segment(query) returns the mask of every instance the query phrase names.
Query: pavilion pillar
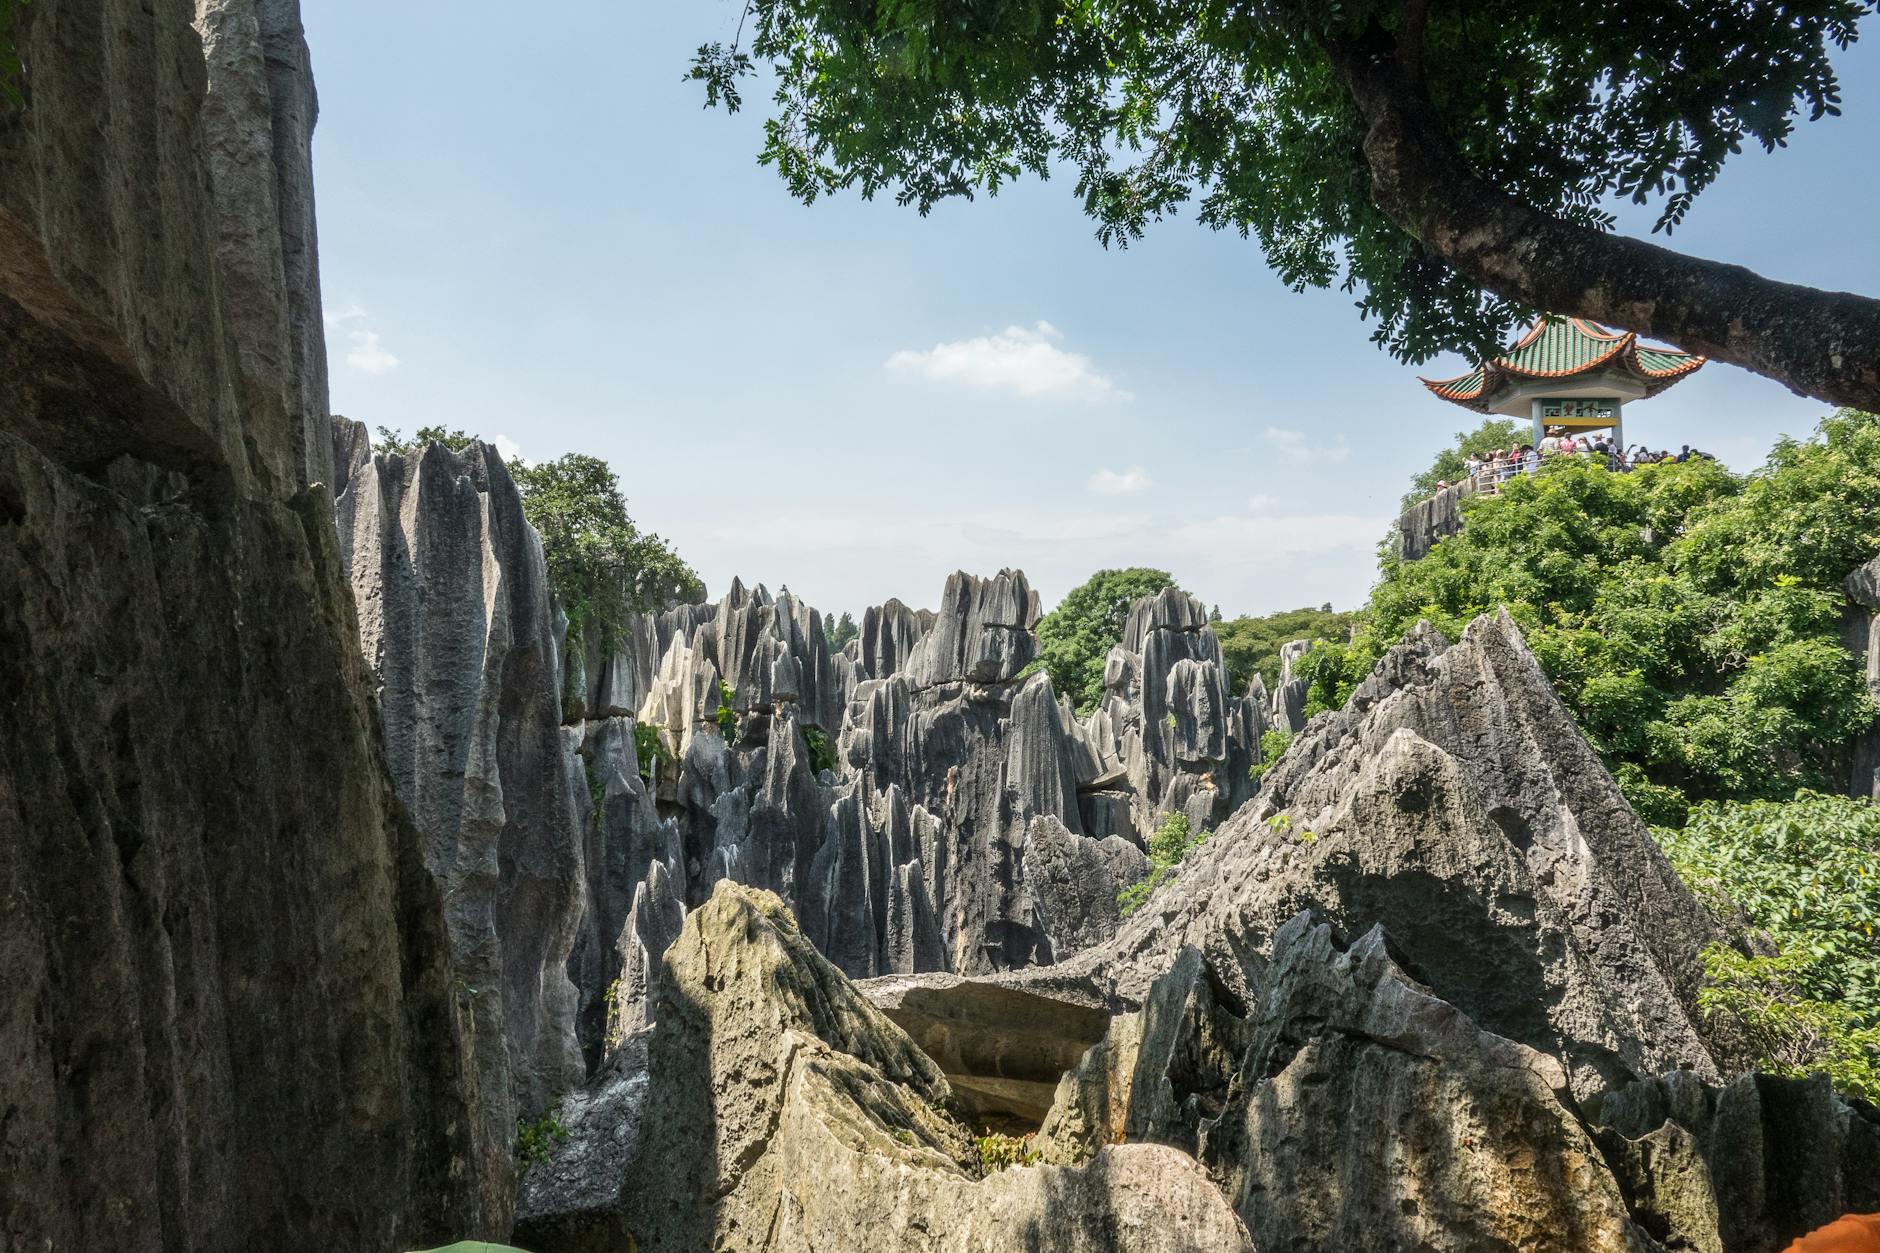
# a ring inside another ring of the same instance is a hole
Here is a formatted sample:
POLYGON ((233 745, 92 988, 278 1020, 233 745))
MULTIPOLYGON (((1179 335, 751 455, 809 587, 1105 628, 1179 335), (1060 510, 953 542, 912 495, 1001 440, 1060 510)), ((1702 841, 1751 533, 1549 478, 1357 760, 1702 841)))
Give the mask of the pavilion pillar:
POLYGON ((1613 443, 1618 451, 1623 452, 1626 446, 1623 436, 1622 420, 1623 400, 1615 399, 1613 414, 1613 443))
POLYGON ((1531 413, 1533 428, 1532 446, 1538 451, 1545 435, 1543 415, 1543 401, 1538 397, 1531 400, 1531 413))

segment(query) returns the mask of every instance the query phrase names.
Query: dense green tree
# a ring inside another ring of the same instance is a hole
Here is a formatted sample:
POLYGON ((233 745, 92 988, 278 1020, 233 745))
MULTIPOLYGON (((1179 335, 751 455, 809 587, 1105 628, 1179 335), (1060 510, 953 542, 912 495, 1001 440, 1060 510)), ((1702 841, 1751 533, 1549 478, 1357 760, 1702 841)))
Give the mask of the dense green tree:
POLYGON ((1038 625, 1039 658, 1032 666, 1048 671, 1058 694, 1069 696, 1081 712, 1089 710, 1101 700, 1103 671, 1109 650, 1121 642, 1129 610, 1136 600, 1175 585, 1173 577, 1166 571, 1144 568, 1101 570, 1069 593, 1038 625))
POLYGON ((1723 917, 1743 916, 1775 945, 1775 954, 1748 956, 1722 945, 1706 955, 1708 982, 1699 1002, 1706 1011, 1729 1019, 1757 1046, 1763 1070, 1798 1075, 1824 1070, 1842 1090, 1880 1102, 1880 810, 1868 801, 1806 793, 1792 801, 1699 805, 1684 830, 1656 832, 1680 876, 1723 917))
POLYGON ((1875 716, 1863 677, 1839 636, 1845 574, 1880 551, 1880 418, 1846 412, 1824 422, 1810 441, 1782 440, 1759 472, 1742 478, 1709 460, 1644 467, 1623 475, 1572 457, 1548 463, 1538 476, 1516 478, 1498 496, 1465 501, 1465 528, 1413 563, 1389 555, 1351 644, 1319 647, 1301 663, 1317 702, 1336 705, 1420 617, 1454 638, 1474 616, 1506 605, 1564 701, 1637 808, 1653 822, 1678 826, 1694 800, 1788 799, 1801 787, 1830 787, 1841 777, 1845 747, 1875 716))
POLYGON ((851 640, 859 637, 860 629, 850 613, 844 610, 838 618, 824 617, 824 631, 831 653, 838 652, 851 640))
POLYGON ((1489 350, 1535 309, 1591 317, 1755 370, 1829 402, 1880 410, 1880 301, 1773 282, 1745 270, 1611 233, 1614 198, 1652 204, 1669 232, 1743 144, 1783 145, 1799 119, 1837 113, 1840 95, 1829 52, 1852 41, 1873 0, 1642 0, 1624 5, 1417 0, 1132 3, 1110 0, 750 0, 750 52, 708 43, 691 67, 711 102, 738 108, 740 81, 765 61, 775 77, 762 157, 805 202, 840 189, 889 194, 924 213, 943 199, 995 192, 1022 175, 1068 171, 1103 243, 1124 245, 1192 201, 1203 224, 1257 237, 1269 263, 1292 287, 1343 285, 1386 347, 1410 361, 1447 349, 1489 350))
POLYGON ((704 588, 696 573, 656 534, 642 532, 630 517, 614 471, 598 458, 576 453, 534 465, 518 462, 509 468, 521 493, 524 514, 540 533, 552 583, 574 635, 590 624, 598 627, 603 648, 613 646, 628 614, 703 597, 704 588))
POLYGON ((1413 477, 1411 490, 1403 496, 1402 505, 1405 510, 1433 495, 1439 482, 1456 483, 1466 476, 1466 458, 1471 455, 1483 456, 1496 450, 1516 447, 1532 438, 1530 425, 1510 419, 1491 416, 1485 419, 1474 431, 1457 432, 1455 444, 1439 453, 1429 468, 1413 477))
POLYGON ((1243 617, 1214 623, 1214 629, 1221 642, 1232 692, 1243 692, 1255 674, 1259 674, 1270 691, 1277 684, 1280 670, 1279 651, 1284 644, 1298 639, 1345 641, 1356 615, 1351 612, 1333 612, 1328 605, 1317 608, 1303 608, 1255 617, 1243 617))

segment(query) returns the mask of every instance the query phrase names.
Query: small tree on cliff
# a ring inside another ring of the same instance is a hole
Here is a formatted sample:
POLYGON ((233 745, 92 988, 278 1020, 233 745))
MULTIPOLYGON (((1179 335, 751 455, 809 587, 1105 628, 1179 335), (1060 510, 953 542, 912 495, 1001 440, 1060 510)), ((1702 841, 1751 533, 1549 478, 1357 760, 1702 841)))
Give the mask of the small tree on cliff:
POLYGON ((995 192, 1025 172, 1076 171, 1076 189, 1104 244, 1124 245, 1192 200, 1203 224, 1257 237, 1271 266, 1295 289, 1341 283, 1391 352, 1414 362, 1448 349, 1489 352, 1536 309, 1594 318, 1752 369, 1825 401, 1880 411, 1880 300, 1777 283, 1745 270, 1610 233, 1612 196, 1656 205, 1668 233, 1743 143, 1781 146, 1799 118, 1838 113, 1839 89, 1828 51, 1849 44, 1873 0, 1648 0, 1620 5, 1401 0, 1120 3, 1110 0, 750 0, 751 53, 705 44, 691 68, 710 102, 739 107, 739 81, 766 60, 777 79, 762 157, 803 201, 851 187, 868 197, 885 190, 924 213, 943 199, 995 192))
POLYGON ((1080 711, 1087 711, 1101 701, 1103 672, 1109 650, 1121 642, 1129 610, 1136 600, 1176 585, 1169 572, 1143 567, 1099 571, 1068 594, 1038 625, 1039 659, 1032 667, 1047 670, 1058 693, 1069 696, 1080 711))

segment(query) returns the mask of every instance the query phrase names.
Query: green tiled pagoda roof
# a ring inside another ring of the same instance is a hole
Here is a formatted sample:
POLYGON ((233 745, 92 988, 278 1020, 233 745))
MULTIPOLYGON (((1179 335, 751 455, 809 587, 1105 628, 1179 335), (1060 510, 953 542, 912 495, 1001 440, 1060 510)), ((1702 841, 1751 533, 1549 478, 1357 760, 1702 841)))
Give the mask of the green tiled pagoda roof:
POLYGON ((1463 376, 1446 380, 1420 380, 1436 395, 1478 412, 1487 412, 1494 396, 1513 384, 1542 379, 1570 379, 1606 369, 1629 376, 1644 387, 1646 396, 1654 395, 1703 365, 1705 358, 1675 350, 1642 346, 1634 333, 1612 331, 1586 320, 1545 314, 1507 352, 1482 363, 1463 376))

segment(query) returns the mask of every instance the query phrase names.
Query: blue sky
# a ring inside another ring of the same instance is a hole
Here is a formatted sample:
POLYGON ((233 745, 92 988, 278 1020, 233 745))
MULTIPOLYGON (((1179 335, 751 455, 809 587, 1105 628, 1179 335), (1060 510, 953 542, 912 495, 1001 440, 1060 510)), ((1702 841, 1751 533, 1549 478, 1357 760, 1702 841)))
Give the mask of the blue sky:
MULTIPOLYGON (((464 427, 535 459, 588 451, 616 467, 636 520, 669 538, 718 594, 734 575, 792 589, 822 609, 859 611, 890 596, 932 606, 948 572, 1024 568, 1049 604, 1101 566, 1158 565, 1229 615, 1361 600, 1374 577, 1374 551, 1407 481, 1474 416, 1427 395, 1414 376, 1460 373, 1459 358, 1405 368, 1371 345, 1346 294, 1288 292, 1249 243, 1170 220, 1126 252, 1101 250, 1063 179, 918 214, 851 196, 802 207, 756 159, 762 111, 708 112, 684 72, 700 42, 731 38, 736 0, 660 5, 566 2, 552 22, 520 22, 511 9, 427 0, 304 0, 321 106, 315 157, 334 410, 372 425, 464 427)), ((1805 126, 1785 152, 1744 154, 1697 206, 1672 245, 1807 284, 1880 294, 1871 223, 1880 132, 1880 31, 1841 59, 1845 116, 1805 126)), ((1691 441, 1749 469, 1779 433, 1807 434, 1825 407, 1736 368, 1715 364, 1627 416, 1627 436, 1668 446, 1691 441)))

